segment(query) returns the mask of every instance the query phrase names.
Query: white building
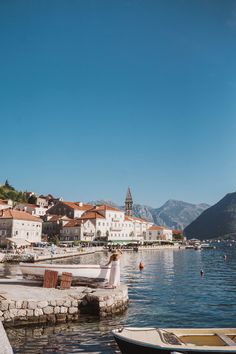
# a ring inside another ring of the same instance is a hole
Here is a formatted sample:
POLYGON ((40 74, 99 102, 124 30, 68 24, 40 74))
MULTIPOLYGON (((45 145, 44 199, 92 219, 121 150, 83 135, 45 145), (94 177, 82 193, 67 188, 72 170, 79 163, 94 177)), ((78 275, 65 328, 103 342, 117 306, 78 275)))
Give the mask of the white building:
POLYGON ((28 213, 20 211, 9 209, 0 211, 0 244, 6 244, 8 240, 6 239, 11 239, 11 241, 18 240, 22 240, 22 244, 25 242, 31 243, 36 242, 40 242, 42 233, 42 221, 40 218, 33 216, 28 213))
POLYGON ((25 203, 17 203, 14 208, 15 210, 24 211, 30 214, 35 216, 40 217, 45 215, 48 209, 47 207, 43 207, 35 204, 25 203))
MULTIPOLYGON (((94 240, 98 241, 102 241, 110 243, 124 244, 136 242, 143 242, 144 238, 147 228, 152 224, 147 221, 140 218, 133 217, 125 215, 124 211, 114 207, 107 205, 99 205, 101 206, 96 206, 92 209, 86 212, 81 216, 80 220, 85 220, 89 219, 93 223, 94 227, 94 240)), ((80 234, 82 235, 84 231, 80 234)))
POLYGON ((86 241, 94 241, 114 244, 141 243, 145 240, 148 228, 153 224, 148 221, 140 218, 130 216, 126 216, 124 211, 108 205, 98 205, 100 206, 95 206, 91 209, 86 211, 79 218, 71 220, 63 226, 60 232, 60 241, 71 241, 75 240, 86 241))
POLYGON ((152 226, 148 228, 146 238, 145 242, 146 241, 154 241, 152 242, 159 241, 169 241, 171 242, 173 237, 172 236, 172 230, 161 226, 153 225, 152 226))
POLYGON ((94 240, 95 234, 95 226, 91 219, 86 219, 82 220, 78 219, 72 219, 67 223, 65 224, 60 233, 60 241, 68 242, 77 241, 87 242, 91 242, 94 240))

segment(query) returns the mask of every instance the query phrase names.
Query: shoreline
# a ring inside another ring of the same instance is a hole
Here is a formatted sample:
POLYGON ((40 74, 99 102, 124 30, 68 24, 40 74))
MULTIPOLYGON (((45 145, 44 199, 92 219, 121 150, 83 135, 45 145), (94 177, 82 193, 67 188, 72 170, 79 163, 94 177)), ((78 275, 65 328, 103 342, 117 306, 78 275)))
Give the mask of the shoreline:
MULTIPOLYGON (((92 254, 98 252, 109 252, 109 250, 102 247, 90 247, 92 248, 87 248, 80 250, 71 251, 67 249, 63 252, 52 254, 51 255, 48 251, 47 254, 43 254, 31 253, 33 252, 18 254, 6 253, 4 258, 0 263, 10 263, 29 262, 31 258, 33 263, 45 261, 52 261, 58 259, 63 259, 77 257, 85 255, 92 254), (28 259, 27 261, 27 257, 29 257, 28 259)), ((121 247, 122 251, 135 252, 148 250, 152 250, 175 249, 173 250, 179 249, 183 250, 186 246, 174 245, 157 245, 151 246, 139 246, 131 248, 122 248, 121 247)))

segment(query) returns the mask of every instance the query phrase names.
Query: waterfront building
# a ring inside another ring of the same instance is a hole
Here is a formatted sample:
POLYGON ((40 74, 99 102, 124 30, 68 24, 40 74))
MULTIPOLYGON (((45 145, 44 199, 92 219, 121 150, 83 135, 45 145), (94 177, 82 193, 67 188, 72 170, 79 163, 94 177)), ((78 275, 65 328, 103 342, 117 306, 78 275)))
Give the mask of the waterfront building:
POLYGON ((132 221, 133 225, 134 239, 137 241, 143 242, 144 241, 146 237, 147 231, 153 224, 153 223, 144 219, 132 216, 130 219, 132 221))
POLYGON ((69 241, 76 240, 93 242, 94 241, 105 244, 121 244, 119 245, 130 243, 142 243, 146 235, 147 228, 153 224, 141 218, 126 216, 124 211, 108 205, 100 205, 92 207, 93 209, 86 211, 80 218, 76 219, 74 223, 70 222, 64 225, 60 232, 60 241, 69 241))
POLYGON ((184 241, 183 230, 173 229, 175 230, 172 230, 173 237, 173 241, 184 241))
POLYGON ((73 218, 77 218, 81 217, 83 213, 93 208, 93 205, 87 204, 85 204, 81 202, 75 202, 59 201, 59 202, 55 204, 55 205, 48 209, 47 214, 55 215, 66 216, 73 219, 73 218))
POLYGON ((90 219, 82 218, 80 219, 73 219, 66 223, 62 229, 60 233, 60 240, 61 242, 65 242, 67 243, 76 241, 87 242, 91 242, 94 240, 95 234, 95 226, 92 218, 90 219))
POLYGON ((24 211, 30 214, 35 216, 40 217, 45 215, 48 209, 47 207, 42 207, 42 206, 37 204, 23 203, 17 203, 14 208, 15 210, 24 211))
POLYGON ((42 233, 42 220, 39 218, 22 211, 14 210, 10 209, 0 210, 0 244, 6 244, 10 241, 19 244, 21 241, 21 244, 28 244, 35 242, 40 242, 42 233))
POLYGON ((59 236, 61 231, 63 228, 71 219, 66 216, 52 215, 51 215, 48 214, 43 217, 42 231, 44 238, 49 240, 51 237, 55 236, 59 236))
POLYGON ((129 187, 128 189, 125 201, 125 214, 128 216, 132 216, 133 214, 133 201, 130 189, 129 187))
POLYGON ((146 237, 145 241, 154 241, 152 242, 159 241, 169 241, 171 242, 173 237, 172 232, 172 230, 165 227, 156 225, 152 225, 152 226, 148 228, 146 237))

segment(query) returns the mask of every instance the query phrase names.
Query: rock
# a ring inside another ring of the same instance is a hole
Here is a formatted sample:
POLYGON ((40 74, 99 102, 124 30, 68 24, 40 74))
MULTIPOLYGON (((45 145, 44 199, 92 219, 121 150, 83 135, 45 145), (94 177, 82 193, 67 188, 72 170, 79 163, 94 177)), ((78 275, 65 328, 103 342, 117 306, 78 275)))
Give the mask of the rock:
POLYGON ((8 301, 0 301, 0 310, 3 311, 7 311, 9 307, 9 305, 8 301))
POLYGON ((42 309, 36 308, 34 311, 34 315, 37 317, 43 315, 43 310, 42 309))
POLYGON ((23 301, 19 300, 17 301, 16 302, 16 307, 17 309, 21 309, 23 304, 23 301))
POLYGON ((37 306, 40 310, 41 309, 45 307, 48 306, 48 301, 41 301, 39 302, 38 302, 37 306))
POLYGON ((60 311, 61 313, 62 314, 66 314, 68 312, 68 308, 63 306, 62 306, 60 310, 62 311, 60 311))
POLYGON ((28 304, 28 308, 29 310, 33 310, 37 308, 37 303, 34 301, 29 301, 28 304))
POLYGON ((76 307, 70 307, 69 310, 69 314, 74 314, 78 312, 78 308, 76 307))
POLYGON ((47 306, 43 308, 43 313, 48 315, 53 314, 53 307, 51 306, 47 306))

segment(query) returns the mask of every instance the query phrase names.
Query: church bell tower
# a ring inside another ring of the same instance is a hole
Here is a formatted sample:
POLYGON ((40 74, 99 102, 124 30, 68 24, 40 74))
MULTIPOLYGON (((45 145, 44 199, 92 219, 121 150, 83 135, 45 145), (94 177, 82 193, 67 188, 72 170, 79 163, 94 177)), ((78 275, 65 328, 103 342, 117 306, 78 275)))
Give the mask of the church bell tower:
POLYGON ((128 216, 132 216, 133 214, 133 201, 130 189, 129 187, 128 189, 125 201, 125 214, 128 216))

